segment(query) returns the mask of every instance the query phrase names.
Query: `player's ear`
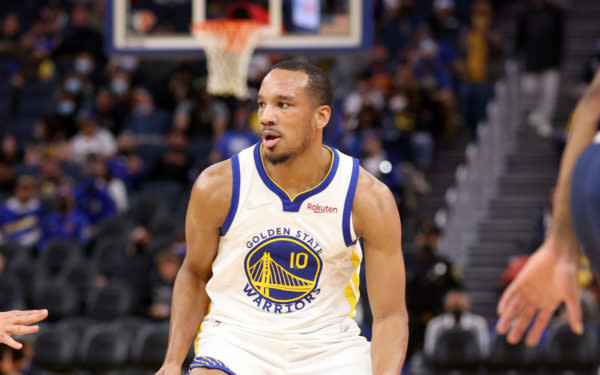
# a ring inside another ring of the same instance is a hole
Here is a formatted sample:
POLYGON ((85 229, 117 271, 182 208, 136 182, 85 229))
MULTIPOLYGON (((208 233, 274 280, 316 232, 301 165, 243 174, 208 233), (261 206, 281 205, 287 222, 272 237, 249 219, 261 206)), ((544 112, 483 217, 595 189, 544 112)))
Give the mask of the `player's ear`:
POLYGON ((314 118, 318 129, 323 129, 327 124, 328 123, 331 116, 331 109, 330 107, 326 105, 322 105, 317 108, 315 112, 314 118))

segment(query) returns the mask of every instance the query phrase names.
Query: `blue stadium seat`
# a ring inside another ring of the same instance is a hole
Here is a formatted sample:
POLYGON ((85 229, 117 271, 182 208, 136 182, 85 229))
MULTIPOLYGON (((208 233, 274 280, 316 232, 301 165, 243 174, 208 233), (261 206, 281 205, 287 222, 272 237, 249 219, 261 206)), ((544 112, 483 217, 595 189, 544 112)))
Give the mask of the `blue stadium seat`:
POLYGON ((160 368, 167 347, 169 330, 168 324, 148 324, 141 329, 136 336, 132 348, 132 362, 136 367, 147 368, 160 368))
POLYGON ((59 281, 51 281, 35 286, 33 293, 33 307, 37 309, 44 308, 49 310, 48 321, 57 321, 66 317, 73 316, 79 312, 79 302, 77 293, 74 287, 70 284, 59 281))
POLYGON ((150 197, 159 198, 165 202, 166 202, 169 209, 174 208, 180 195, 182 194, 182 190, 179 184, 173 181, 150 181, 143 184, 140 191, 140 195, 144 197, 150 197))
POLYGON ((126 238, 130 232, 133 228, 133 224, 127 216, 122 215, 104 219, 98 224, 97 229, 97 238, 102 239, 109 236, 117 238, 119 237, 126 238))
MULTIPOLYGON (((131 359, 135 368, 142 369, 157 369, 161 366, 168 343, 169 325, 166 323, 150 323, 141 328, 132 343, 131 359)), ((194 358, 193 347, 190 347, 182 368, 187 368, 194 358)))
POLYGON ((545 358, 544 362, 549 365, 552 369, 559 370, 577 370, 580 372, 595 372, 600 362, 598 355, 598 343, 597 324, 586 321, 584 335, 578 336, 572 332, 568 324, 564 324, 551 328, 549 335, 547 346, 545 348, 545 358))
POLYGON ((79 311, 83 312, 85 298, 89 292, 94 286, 95 278, 97 274, 95 266, 87 260, 81 259, 81 260, 69 263, 62 269, 61 273, 57 276, 57 280, 70 285, 74 288, 77 294, 77 298, 79 305, 79 311))
POLYGON ((78 361, 79 365, 82 369, 95 372, 98 371, 108 371, 115 370, 127 364, 129 356, 130 338, 127 334, 113 327, 105 325, 93 325, 86 330, 80 342, 78 350, 78 361))
POLYGON ((0 275, 0 311, 4 311, 23 308, 24 300, 24 296, 22 296, 22 292, 19 287, 19 280, 9 275, 5 276, 0 275))
POLYGON ((537 349, 526 346, 523 340, 518 344, 514 345, 507 343, 505 335, 496 335, 493 339, 487 363, 489 369, 500 370, 531 370, 537 366, 537 349))
POLYGON ((35 355, 33 359, 33 366, 49 371, 73 373, 76 363, 76 354, 79 343, 80 337, 79 333, 64 326, 56 326, 46 329, 41 329, 36 338, 34 343, 35 355))
POLYGON ((95 320, 89 317, 85 316, 75 316, 69 317, 64 318, 58 322, 55 323, 55 326, 67 329, 67 330, 72 331, 78 334, 79 338, 81 338, 86 330, 92 325, 96 324, 95 320))
POLYGON ((55 276, 62 272, 65 267, 74 262, 77 262, 81 260, 84 254, 80 244, 76 241, 63 239, 59 239, 53 241, 49 244, 44 252, 42 252, 38 261, 40 265, 46 272, 50 276, 55 276))
POLYGON ((108 324, 118 330, 124 332, 129 336, 133 338, 136 337, 140 330, 148 324, 152 322, 150 319, 136 316, 123 316, 118 318, 114 321, 108 324))
POLYGON ((109 321, 121 316, 127 315, 131 313, 133 305, 133 296, 129 286, 125 284, 116 282, 112 282, 103 287, 96 287, 92 289, 87 299, 86 308, 87 315, 99 321, 109 321))
POLYGON ((155 214, 161 210, 165 210, 165 206, 164 195, 158 199, 156 195, 147 192, 145 193, 140 192, 137 196, 133 198, 132 203, 126 215, 137 225, 141 225, 148 226, 155 214))
POLYGON ((429 359, 431 365, 434 369, 439 371, 476 369, 481 363, 481 354, 474 331, 458 328, 451 328, 441 333, 435 345, 433 357, 429 359))
POLYGON ((28 261, 31 257, 31 249, 20 244, 15 242, 7 242, 0 245, 0 252, 5 256, 7 263, 7 267, 10 267, 10 264, 14 262, 24 261, 28 261))
POLYGON ((37 285, 47 280, 47 276, 43 268, 39 267, 37 263, 28 259, 25 259, 14 262, 7 268, 7 272, 15 276, 19 281, 22 287, 22 290, 25 295, 25 302, 27 306, 32 306, 32 297, 34 289, 37 285))

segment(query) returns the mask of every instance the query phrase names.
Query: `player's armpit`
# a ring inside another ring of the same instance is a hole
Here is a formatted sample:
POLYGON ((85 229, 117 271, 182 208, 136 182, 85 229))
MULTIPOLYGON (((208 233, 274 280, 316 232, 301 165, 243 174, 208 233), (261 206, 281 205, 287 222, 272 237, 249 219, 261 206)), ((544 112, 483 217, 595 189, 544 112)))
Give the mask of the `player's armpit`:
POLYGON ((405 271, 401 243, 401 223, 395 200, 392 193, 385 185, 361 168, 353 208, 353 223, 357 235, 363 239, 365 250, 366 280, 373 317, 373 332, 372 349, 373 375, 399 373, 403 363, 408 341, 408 317, 405 301, 405 271))

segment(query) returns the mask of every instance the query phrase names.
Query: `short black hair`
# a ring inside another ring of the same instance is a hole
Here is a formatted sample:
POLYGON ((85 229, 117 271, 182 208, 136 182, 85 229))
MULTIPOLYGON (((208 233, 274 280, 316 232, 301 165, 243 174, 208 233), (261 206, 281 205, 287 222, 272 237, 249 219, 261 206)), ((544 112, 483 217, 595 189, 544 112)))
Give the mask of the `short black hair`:
POLYGON ((323 70, 311 64, 296 60, 289 59, 278 63, 271 68, 271 71, 277 69, 292 71, 300 71, 306 73, 308 77, 308 81, 306 89, 311 97, 318 98, 318 106, 326 105, 331 107, 333 104, 333 88, 328 76, 323 70))

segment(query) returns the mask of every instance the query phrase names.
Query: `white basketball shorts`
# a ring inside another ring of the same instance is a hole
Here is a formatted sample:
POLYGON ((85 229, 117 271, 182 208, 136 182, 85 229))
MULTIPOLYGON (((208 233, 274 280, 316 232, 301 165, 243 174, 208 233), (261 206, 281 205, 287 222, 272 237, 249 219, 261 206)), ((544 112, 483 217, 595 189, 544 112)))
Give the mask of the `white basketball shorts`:
POLYGON ((190 370, 197 367, 219 369, 230 375, 305 375, 309 374, 330 375, 371 375, 370 343, 363 337, 359 336, 358 327, 349 317, 347 321, 306 334, 294 334, 268 335, 219 322, 209 321, 204 322, 196 344, 195 358, 190 366, 190 370))

